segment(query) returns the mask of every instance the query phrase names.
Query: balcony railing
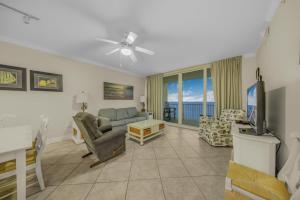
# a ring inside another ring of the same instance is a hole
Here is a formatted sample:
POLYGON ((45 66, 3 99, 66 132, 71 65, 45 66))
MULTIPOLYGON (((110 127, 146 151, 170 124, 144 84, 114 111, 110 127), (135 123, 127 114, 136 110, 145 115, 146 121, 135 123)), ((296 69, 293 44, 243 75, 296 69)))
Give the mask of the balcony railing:
MULTIPOLYGON (((183 102, 183 124, 198 126, 200 116, 203 115, 203 102, 183 102)), ((175 119, 172 115, 170 119, 165 119, 165 120, 173 122, 177 122, 178 120, 178 102, 167 102, 168 107, 171 108, 175 108, 176 112, 175 117, 175 119)), ((207 112, 207 116, 211 117, 214 116, 214 109, 215 103, 213 102, 207 102, 206 110, 207 112)))

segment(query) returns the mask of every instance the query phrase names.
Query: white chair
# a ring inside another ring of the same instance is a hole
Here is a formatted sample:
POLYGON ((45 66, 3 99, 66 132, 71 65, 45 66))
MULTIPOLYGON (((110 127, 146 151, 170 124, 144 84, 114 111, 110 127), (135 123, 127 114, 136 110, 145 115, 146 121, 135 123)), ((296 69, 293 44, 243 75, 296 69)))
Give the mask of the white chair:
MULTIPOLYGON (((44 149, 46 144, 47 136, 46 132, 48 124, 48 118, 43 115, 40 116, 41 120, 41 124, 39 129, 35 140, 33 143, 33 147, 30 149, 26 150, 26 169, 27 171, 35 169, 35 173, 41 190, 44 190, 45 188, 41 165, 41 161, 42 153, 44 149)), ((16 175, 15 164, 15 160, 11 161, 8 161, 4 163, 0 163, 0 180, 16 175)), ((14 193, 15 191, 6 195, 4 196, 8 196, 14 193)), ((36 183, 32 183, 26 186, 28 187, 32 185, 36 183)), ((9 183, 13 186, 14 180, 9 183)), ((0 197, 0 199, 4 198, 5 197, 0 197)), ((7 188, 9 186, 4 186, 7 188)))

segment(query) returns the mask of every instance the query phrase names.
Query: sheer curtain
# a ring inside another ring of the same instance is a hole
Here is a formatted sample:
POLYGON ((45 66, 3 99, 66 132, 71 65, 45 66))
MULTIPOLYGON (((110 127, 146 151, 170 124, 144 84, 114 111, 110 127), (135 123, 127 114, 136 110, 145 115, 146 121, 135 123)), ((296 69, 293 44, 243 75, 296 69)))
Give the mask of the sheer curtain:
POLYGON ((155 119, 162 119, 162 115, 163 103, 162 104, 163 96, 163 75, 161 74, 156 74, 158 75, 154 75, 147 77, 147 111, 149 112, 153 112, 154 118, 155 119))
POLYGON ((218 118, 223 109, 242 109, 242 85, 241 72, 242 56, 237 57, 229 58, 212 63, 211 74, 212 72, 213 84, 214 96, 216 104, 215 109, 215 113, 218 118))

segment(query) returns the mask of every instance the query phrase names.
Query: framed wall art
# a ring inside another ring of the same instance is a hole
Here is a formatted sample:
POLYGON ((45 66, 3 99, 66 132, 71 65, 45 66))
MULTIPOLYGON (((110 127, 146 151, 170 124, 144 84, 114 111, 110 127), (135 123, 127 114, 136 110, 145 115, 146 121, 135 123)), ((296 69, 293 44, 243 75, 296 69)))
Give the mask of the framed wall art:
POLYGON ((104 99, 107 100, 133 100, 133 86, 124 85, 122 84, 118 84, 106 82, 104 82, 104 99))
POLYGON ((26 73, 26 69, 24 68, 11 66, 3 65, 0 64, 0 90, 9 90, 26 91, 27 89, 26 73))
POLYGON ((45 91, 62 92, 63 90, 63 77, 61 74, 57 74, 44 72, 30 70, 30 89, 34 91, 45 91))

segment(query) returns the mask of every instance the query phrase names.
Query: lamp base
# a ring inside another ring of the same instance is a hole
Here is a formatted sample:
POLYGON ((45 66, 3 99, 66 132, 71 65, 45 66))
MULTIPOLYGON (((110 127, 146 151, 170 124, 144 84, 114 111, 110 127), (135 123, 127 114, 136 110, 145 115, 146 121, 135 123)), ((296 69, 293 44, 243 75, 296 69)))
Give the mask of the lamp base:
POLYGON ((85 111, 87 108, 87 103, 82 103, 81 109, 83 113, 84 111, 85 113, 85 111))

